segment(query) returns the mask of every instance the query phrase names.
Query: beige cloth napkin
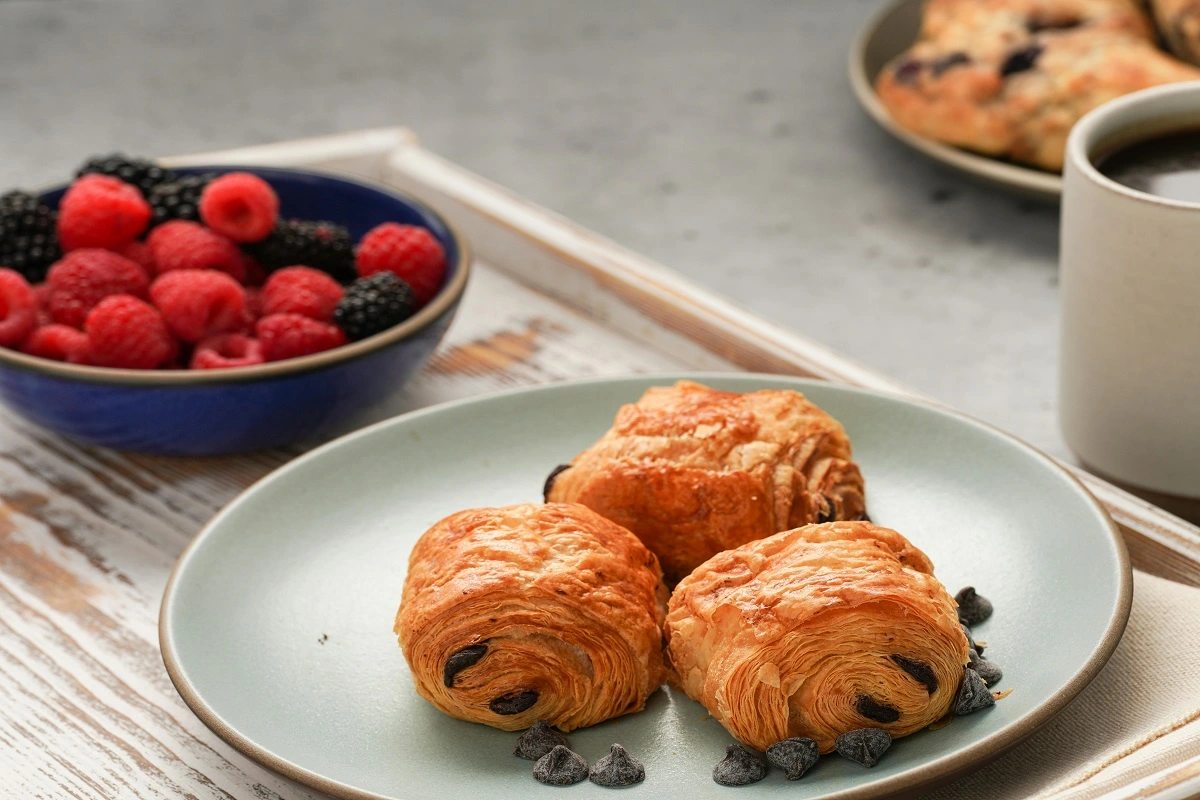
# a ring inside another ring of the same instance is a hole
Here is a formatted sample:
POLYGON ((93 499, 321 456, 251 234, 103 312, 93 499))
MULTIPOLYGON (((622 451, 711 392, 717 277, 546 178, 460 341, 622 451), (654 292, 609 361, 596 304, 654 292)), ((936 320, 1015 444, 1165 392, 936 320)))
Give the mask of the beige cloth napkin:
POLYGON ((1002 800, 1030 798, 1041 800, 1093 800, 1164 768, 1200 754, 1200 673, 1196 649, 1200 638, 1200 590, 1134 570, 1134 601, 1127 629, 1110 662, 1095 680, 1063 711, 1036 734, 992 764, 927 796, 937 800, 1002 800))

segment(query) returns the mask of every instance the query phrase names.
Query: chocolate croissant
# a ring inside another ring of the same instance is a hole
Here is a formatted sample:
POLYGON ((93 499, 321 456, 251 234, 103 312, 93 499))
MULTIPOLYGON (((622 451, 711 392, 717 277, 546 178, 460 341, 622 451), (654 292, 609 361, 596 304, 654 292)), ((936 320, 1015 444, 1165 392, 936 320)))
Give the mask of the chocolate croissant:
POLYGON ((850 443, 842 426, 798 392, 770 390, 741 394, 720 391, 684 380, 672 386, 650 388, 636 404, 622 406, 610 431, 547 481, 546 500, 581 503, 633 531, 660 558, 669 586, 674 584, 715 553, 808 523, 861 518, 865 513, 862 475, 851 457, 850 443))
POLYGON ((543 719, 565 732, 639 710, 664 680, 661 633, 667 597, 657 559, 632 533, 581 505, 553 504, 474 509, 456 513, 433 525, 414 547, 394 628, 412 673, 417 692, 447 715, 507 730, 522 730, 543 719))
POLYGON ((933 575, 930 560, 896 531, 863 522, 836 522, 791 530, 717 555, 682 580, 671 597, 666 626, 672 682, 704 706, 738 740, 759 750, 790 737, 813 738, 822 752, 830 752, 838 735, 865 728, 880 728, 897 738, 921 729, 951 712, 968 659, 968 644, 957 617, 955 601, 933 575))

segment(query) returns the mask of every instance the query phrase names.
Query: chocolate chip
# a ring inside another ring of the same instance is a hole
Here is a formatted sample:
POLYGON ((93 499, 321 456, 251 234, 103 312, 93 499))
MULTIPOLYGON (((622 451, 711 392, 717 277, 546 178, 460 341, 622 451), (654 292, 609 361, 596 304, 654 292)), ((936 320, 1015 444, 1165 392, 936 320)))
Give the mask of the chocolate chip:
POLYGON ((896 722, 900 716, 899 710, 878 702, 866 694, 860 694, 856 702, 856 710, 863 716, 874 721, 886 724, 896 722))
POLYGON ((549 501, 549 494, 553 487, 555 479, 563 472, 570 468, 571 464, 563 464, 555 467, 545 480, 543 490, 543 496, 545 501, 549 501))
POLYGON ((865 521, 871 523, 872 521, 870 517, 865 510, 858 518, 859 521, 865 521))
POLYGON ((982 596, 977 594, 973 587, 964 587, 955 597, 958 607, 958 615, 960 622, 968 626, 973 626, 982 622, 989 618, 993 612, 993 604, 982 596))
POLYGON ((493 699, 489 704, 489 708, 498 715, 509 716, 521 713, 529 709, 537 702, 539 696, 537 691, 528 690, 509 694, 493 699))
POLYGON ((770 763, 783 770, 788 781, 799 780, 818 761, 820 754, 818 745, 814 740, 802 737, 793 737, 775 743, 769 746, 766 752, 767 757, 770 763))
POLYGON ((996 664, 986 659, 972 651, 970 654, 970 662, 967 669, 973 670, 978 673, 984 684, 990 688, 998 684, 1003 677, 1003 670, 996 664))
POLYGON ((537 722, 520 736, 514 754, 521 758, 536 761, 540 759, 556 747, 560 745, 564 747, 568 745, 568 741, 564 734, 542 720, 537 722))
POLYGON ((868 768, 876 765, 884 753, 890 746, 892 738, 886 731, 874 728, 865 728, 849 732, 838 737, 835 741, 835 748, 839 754, 868 768))
POLYGON ((962 623, 960 618, 960 627, 967 638, 969 649, 974 651, 981 655, 983 654, 984 646, 976 642, 970 629, 966 625, 962 623))
POLYGON ((1029 70, 1033 68, 1038 58, 1042 54, 1044 47, 1035 44, 1011 52, 1000 69, 1001 76, 1006 77, 1010 75, 1029 70))
POLYGON ((909 85, 915 85, 920 74, 924 66, 922 62, 916 59, 907 59, 895 68, 895 78, 898 83, 909 85))
POLYGON ((715 765, 712 771, 713 780, 717 783, 724 786, 742 786, 752 784, 762 780, 768 774, 769 766, 759 757, 740 745, 731 743, 727 747, 725 757, 715 765))
POLYGON ((958 692, 955 703, 955 715, 962 716, 995 705, 995 699, 984 683, 980 675, 972 669, 965 669, 963 680, 958 692))
POLYGON ((618 787, 632 785, 645 780, 645 770, 643 764, 628 753, 621 744, 613 744, 608 755, 604 756, 592 765, 589 775, 590 780, 597 785, 608 787, 618 787))
POLYGON ((927 692, 931 694, 937 691, 939 684, 935 673, 929 665, 920 661, 893 654, 891 658, 898 666, 926 688, 927 692))
POLYGON ((955 52, 942 57, 933 63, 932 68, 933 75, 936 77, 954 67, 971 63, 971 59, 966 53, 960 52, 955 52))
POLYGON ((1055 17, 1036 13, 1027 18, 1026 29, 1031 33, 1038 33, 1046 31, 1060 31, 1075 28, 1082 24, 1082 20, 1076 17, 1066 16, 1055 17))
POLYGON ((462 670, 472 666, 482 659, 488 649, 486 644, 479 644, 466 647, 451 655, 447 660, 444 667, 444 684, 448 689, 453 687, 455 676, 462 670))
POLYGON ((586 760, 563 745, 557 745, 537 761, 532 772, 534 778, 544 784, 559 786, 572 785, 581 781, 588 777, 589 772, 586 760))
POLYGON ((821 494, 820 499, 821 504, 818 512, 817 523, 825 523, 836 520, 837 514, 835 501, 829 495, 821 494))

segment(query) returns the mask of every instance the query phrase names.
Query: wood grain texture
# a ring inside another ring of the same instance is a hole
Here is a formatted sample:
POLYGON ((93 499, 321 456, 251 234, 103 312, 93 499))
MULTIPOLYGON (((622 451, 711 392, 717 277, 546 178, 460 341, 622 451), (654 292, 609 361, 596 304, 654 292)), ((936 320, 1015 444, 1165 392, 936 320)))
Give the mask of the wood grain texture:
MULTIPOLYGON (((215 459, 177 459, 132 455, 81 446, 0 412, 0 797, 101 799, 166 798, 307 798, 315 796, 254 765, 217 739, 185 707, 165 674, 157 644, 157 609, 167 575, 189 538, 220 508, 244 488, 317 441, 286 450, 215 459)), ((490 391, 580 377, 677 370, 690 366, 613 331, 481 264, 455 324, 432 364, 390 402, 353 422, 353 428, 419 406, 490 391)))
MULTIPOLYGON (((217 510, 250 484, 318 442, 232 458, 174 459, 124 454, 77 445, 0 410, 0 797, 93 800, 156 798, 303 800, 316 796, 246 760, 212 734, 184 705, 167 678, 157 646, 157 608, 170 569, 188 540, 217 510)), ((893 391, 905 391, 881 376, 691 287, 661 268, 422 151, 408 132, 398 127, 178 159, 174 163, 255 163, 322 167, 389 181, 429 199, 465 226, 483 260, 450 333, 433 361, 403 391, 347 428, 434 403, 512 387, 593 376, 695 369, 722 370, 752 369, 806 375, 893 391)), ((1101 482, 1092 486, 1129 531, 1134 557, 1179 579, 1200 583, 1200 537, 1172 517, 1101 482)))

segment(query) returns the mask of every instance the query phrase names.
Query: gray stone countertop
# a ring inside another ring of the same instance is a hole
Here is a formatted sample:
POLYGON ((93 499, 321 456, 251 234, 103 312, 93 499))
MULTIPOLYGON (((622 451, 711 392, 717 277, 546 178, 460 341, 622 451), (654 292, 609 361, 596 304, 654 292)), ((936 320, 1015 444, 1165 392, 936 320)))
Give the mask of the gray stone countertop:
POLYGON ((8 0, 0 4, 0 186, 35 185, 59 179, 86 155, 115 149, 148 154, 190 152, 375 126, 407 124, 429 148, 668 265, 759 314, 815 338, 944 401, 1007 428, 1054 454, 1065 455, 1054 414, 1057 337, 1057 210, 975 185, 907 150, 876 128, 854 103, 845 74, 846 51, 878 0, 609 0, 603 3, 532 0, 282 2, 150 0, 8 0))

